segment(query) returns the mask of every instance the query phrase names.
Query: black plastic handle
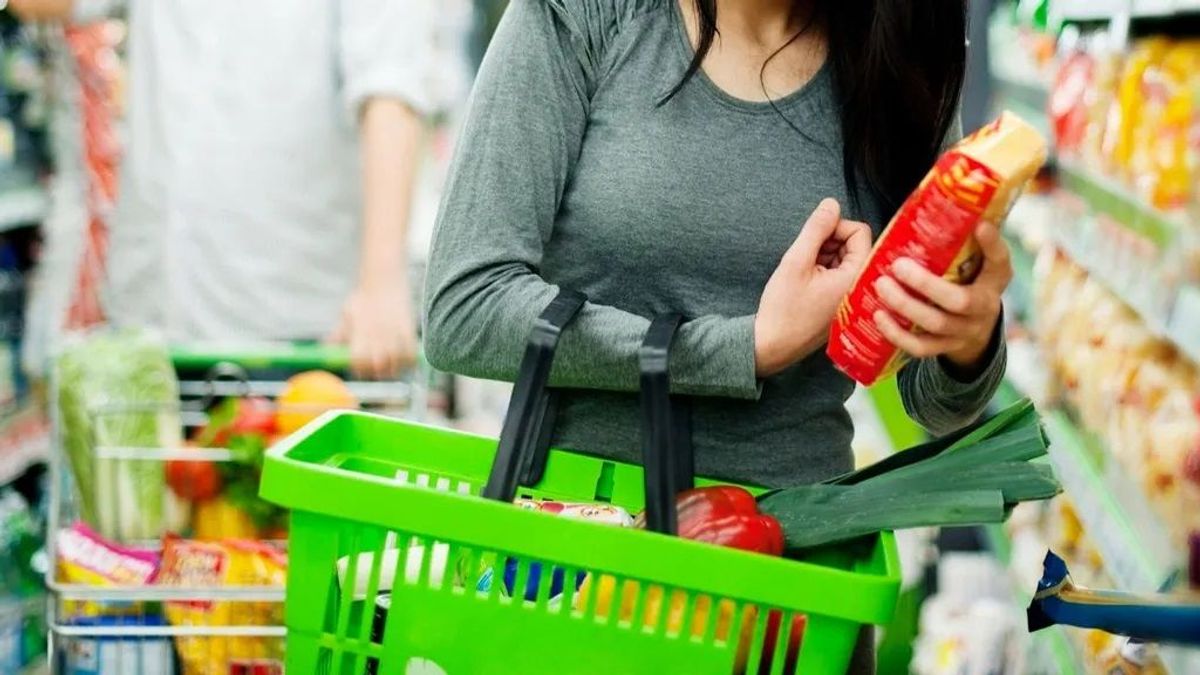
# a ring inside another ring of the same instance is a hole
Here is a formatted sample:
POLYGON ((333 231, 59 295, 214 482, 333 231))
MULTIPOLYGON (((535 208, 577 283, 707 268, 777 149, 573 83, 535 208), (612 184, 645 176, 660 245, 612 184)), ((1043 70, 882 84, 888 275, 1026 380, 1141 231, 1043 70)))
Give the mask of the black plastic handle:
POLYGON ((562 331, 577 315, 587 300, 586 295, 563 289, 538 318, 530 334, 506 414, 489 479, 482 493, 485 498, 511 502, 520 484, 530 485, 539 481, 544 471, 556 406, 556 396, 547 387, 555 353, 562 331))
POLYGON ((678 526, 675 504, 676 495, 694 485, 694 453, 691 441, 690 412, 685 400, 670 396, 669 355, 672 342, 684 318, 678 315, 665 315, 656 318, 651 324, 639 353, 641 404, 643 416, 643 460, 645 480, 645 515, 647 528, 660 533, 677 534, 678 526))

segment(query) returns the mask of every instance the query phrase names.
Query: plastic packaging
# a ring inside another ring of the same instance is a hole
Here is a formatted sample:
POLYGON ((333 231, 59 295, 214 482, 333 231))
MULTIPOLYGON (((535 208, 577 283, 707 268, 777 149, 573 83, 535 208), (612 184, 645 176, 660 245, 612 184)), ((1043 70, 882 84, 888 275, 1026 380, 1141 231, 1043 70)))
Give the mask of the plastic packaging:
MULTIPOLYGON (((875 291, 875 283, 901 257, 912 259, 934 273, 960 284, 972 282, 981 267, 981 255, 972 235, 980 222, 1000 222, 1026 182, 1032 178, 1046 159, 1046 142, 1033 127, 1007 111, 996 120, 975 132, 943 155, 901 207, 876 244, 864 271, 840 306, 832 326, 827 351, 834 363, 855 380, 867 386, 897 371, 908 359, 875 327, 874 314, 885 307, 875 291)), ((910 322, 900 321, 903 327, 913 329, 910 322)))
MULTIPOLYGON (((157 583, 184 587, 222 586, 278 586, 286 582, 286 555, 268 544, 248 541, 204 542, 191 541, 168 536, 164 541, 162 569, 157 583)), ((184 675, 197 675, 228 671, 232 662, 250 660, 282 660, 281 645, 274 639, 255 637, 222 638, 210 637, 177 637, 176 644, 184 675)), ((277 604, 264 602, 177 601, 165 603, 166 617, 172 625, 199 626, 266 626, 278 624, 282 619, 277 604)))

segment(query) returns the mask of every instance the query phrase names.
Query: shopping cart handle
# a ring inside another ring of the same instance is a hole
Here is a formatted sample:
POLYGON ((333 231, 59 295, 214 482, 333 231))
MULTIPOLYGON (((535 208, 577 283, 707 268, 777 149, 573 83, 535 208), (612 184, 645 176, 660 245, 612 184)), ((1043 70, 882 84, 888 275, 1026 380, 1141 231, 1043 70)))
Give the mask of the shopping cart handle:
POLYGON ((277 369, 293 371, 316 369, 335 371, 344 371, 350 368, 350 352, 345 346, 310 342, 209 342, 174 345, 171 349, 171 357, 177 369, 206 370, 223 363, 232 363, 248 369, 277 369))

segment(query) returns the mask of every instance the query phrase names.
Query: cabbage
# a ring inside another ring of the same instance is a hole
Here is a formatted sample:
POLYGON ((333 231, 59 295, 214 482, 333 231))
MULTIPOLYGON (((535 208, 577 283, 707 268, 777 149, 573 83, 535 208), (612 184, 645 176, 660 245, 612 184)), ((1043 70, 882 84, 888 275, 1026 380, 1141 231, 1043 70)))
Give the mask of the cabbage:
POLYGON ((96 447, 173 448, 182 444, 182 430, 179 409, 179 385, 165 344, 150 331, 128 328, 89 333, 65 349, 56 360, 61 440, 75 477, 80 517, 105 537, 122 541, 157 538, 166 531, 178 528, 185 510, 166 486, 164 464, 162 460, 97 459, 96 447))

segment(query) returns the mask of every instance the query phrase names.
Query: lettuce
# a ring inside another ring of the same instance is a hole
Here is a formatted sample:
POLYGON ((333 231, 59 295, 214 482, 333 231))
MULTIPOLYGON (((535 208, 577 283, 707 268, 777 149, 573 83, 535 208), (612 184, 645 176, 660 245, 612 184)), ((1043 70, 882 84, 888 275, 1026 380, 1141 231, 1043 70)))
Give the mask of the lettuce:
POLYGON ((62 352, 56 360, 59 417, 62 445, 74 473, 80 514, 83 520, 107 538, 123 541, 158 538, 163 532, 177 528, 185 510, 167 488, 162 460, 97 458, 97 447, 144 448, 173 448, 182 445, 178 382, 165 343, 146 330, 128 328, 95 332, 81 337, 62 352))

